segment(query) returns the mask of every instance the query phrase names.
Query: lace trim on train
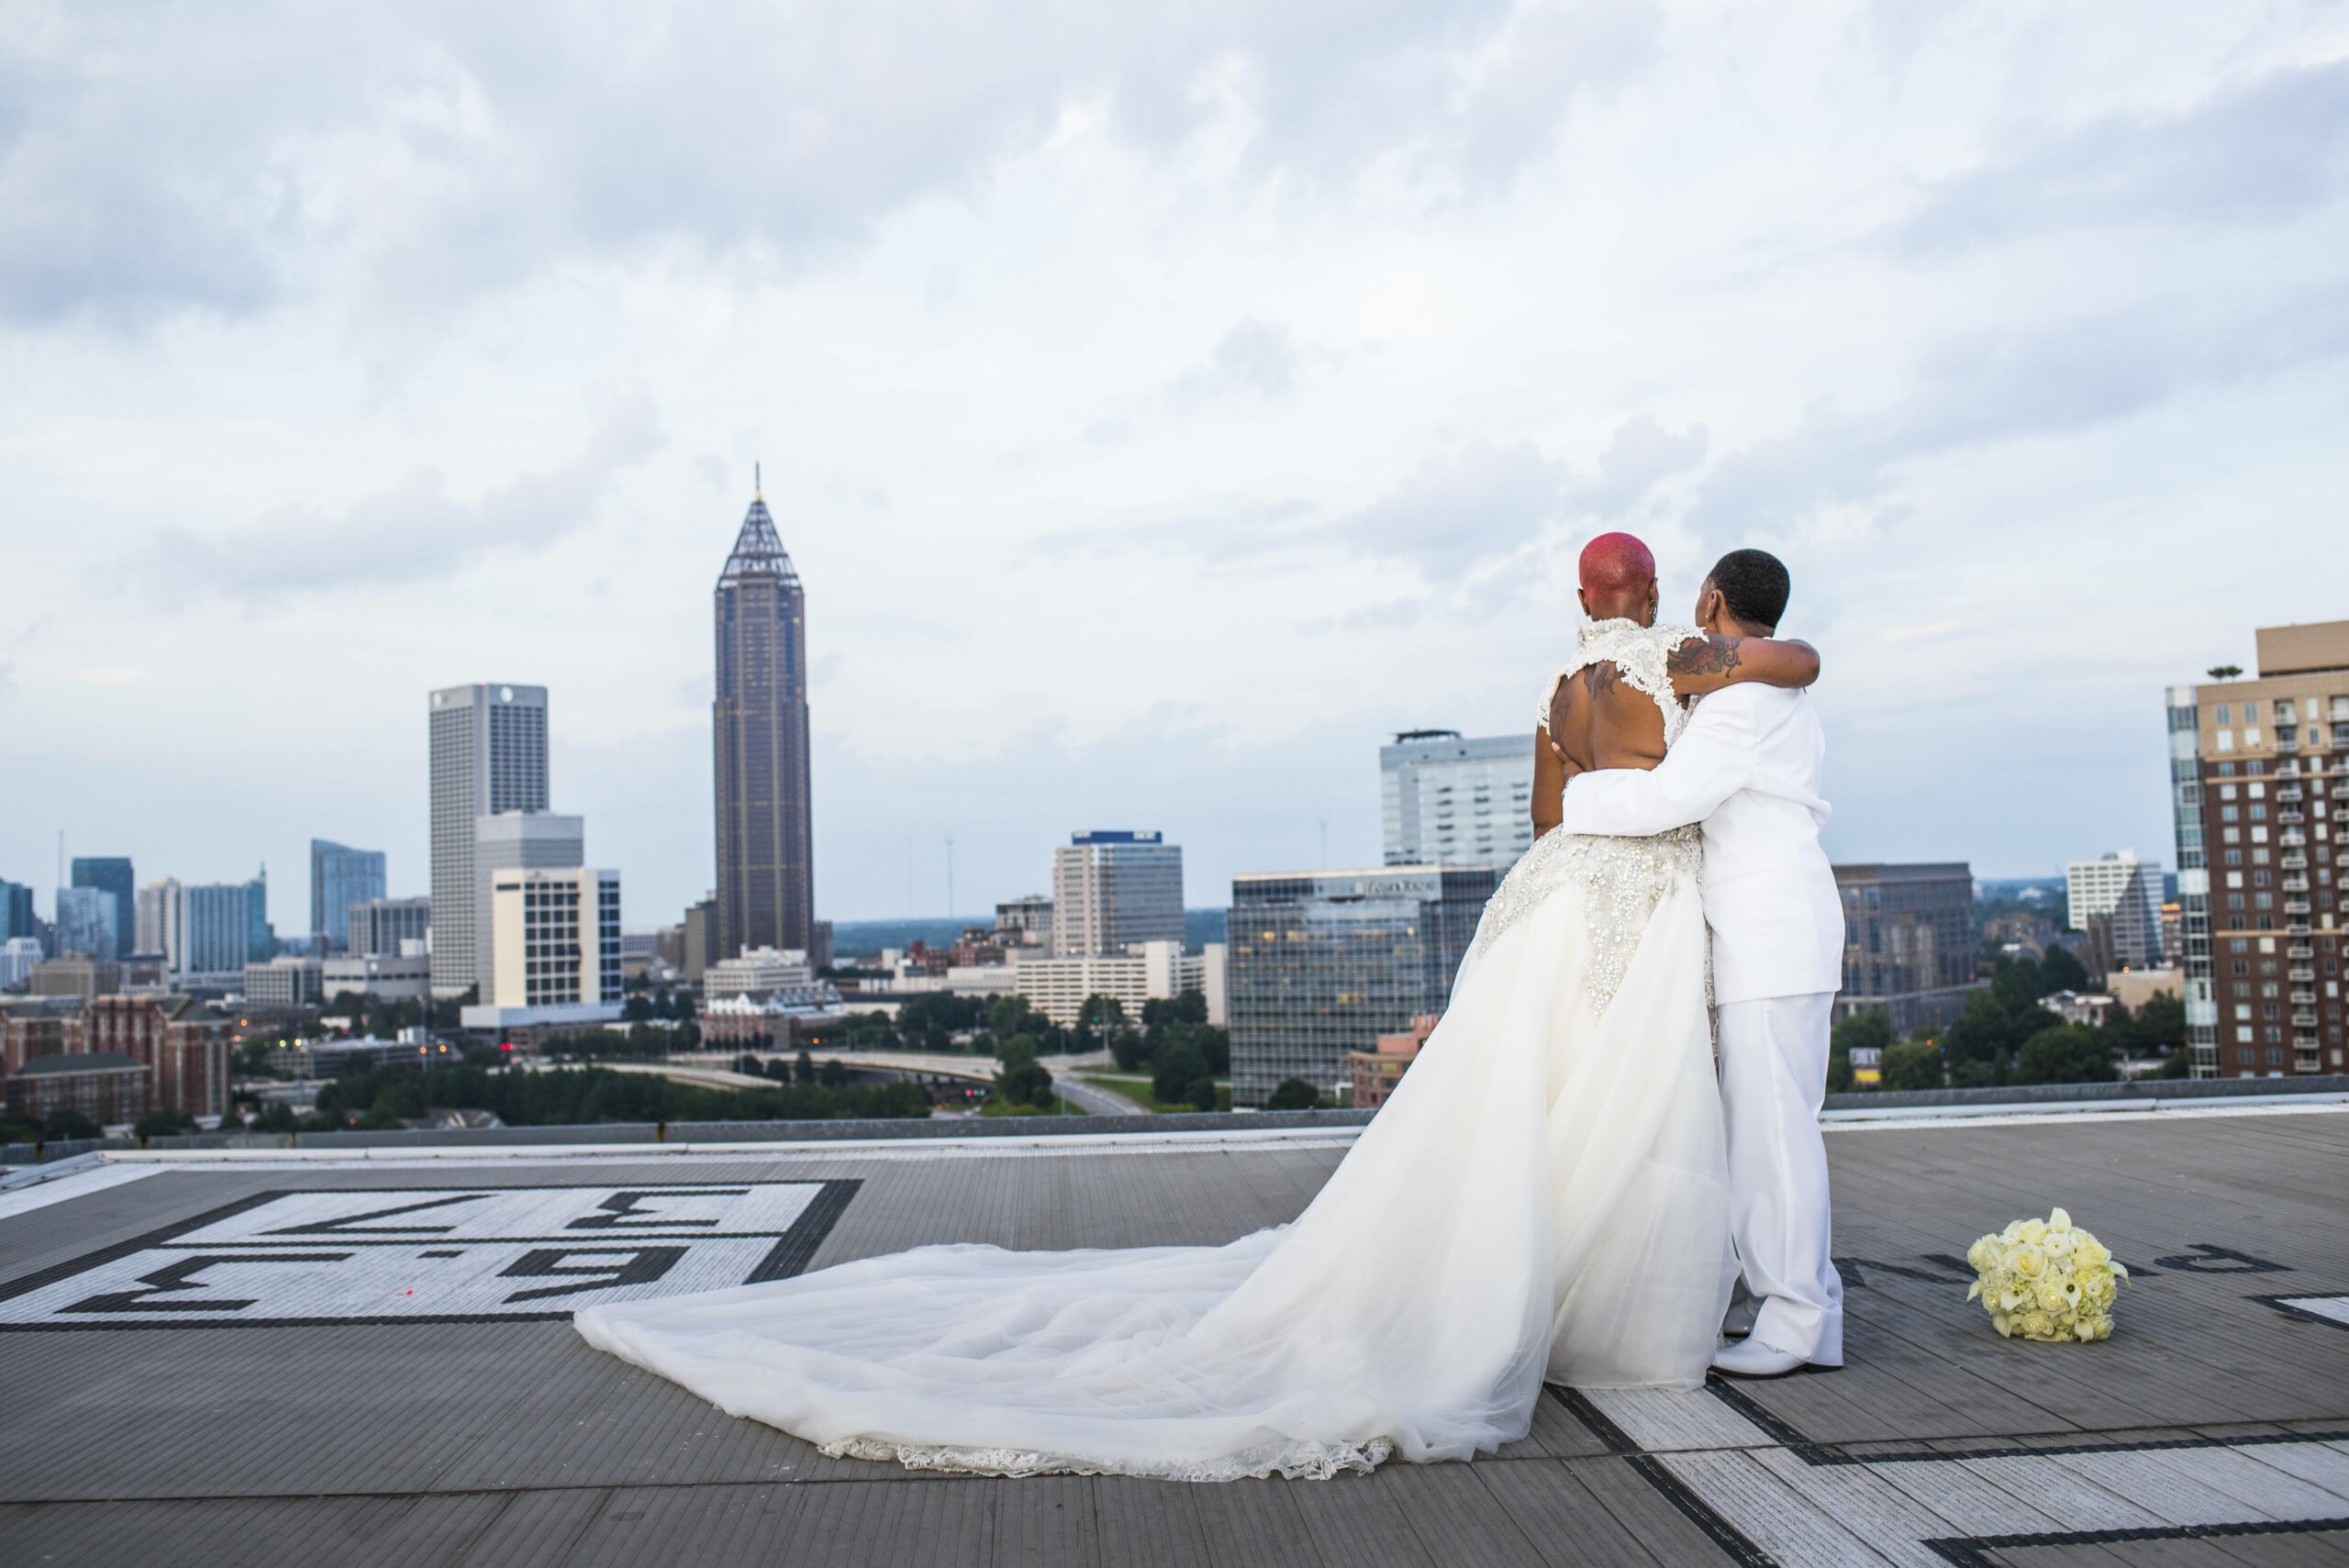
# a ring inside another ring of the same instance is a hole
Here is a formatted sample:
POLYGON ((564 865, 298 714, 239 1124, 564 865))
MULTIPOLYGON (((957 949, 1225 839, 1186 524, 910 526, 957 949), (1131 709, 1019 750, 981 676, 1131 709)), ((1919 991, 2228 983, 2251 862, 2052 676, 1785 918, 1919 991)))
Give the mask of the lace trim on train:
POLYGON ((1244 1451, 1211 1463, 1184 1468, 1146 1467, 1130 1468, 1070 1456, 1012 1449, 903 1445, 873 1439, 851 1439, 821 1445, 819 1451, 829 1457, 900 1463, 907 1468, 1011 1478, 1050 1474, 1123 1474, 1182 1482, 1220 1483, 1277 1475, 1288 1480, 1326 1480, 1349 1471, 1368 1473, 1392 1455, 1393 1443, 1381 1437, 1362 1444, 1293 1442, 1244 1451))
POLYGON ((1487 902, 1471 949, 1479 955, 1557 891, 1571 883, 1582 888, 1589 946, 1586 986, 1596 1013, 1603 1013, 1612 1001, 1656 906, 1683 877, 1702 877, 1701 827, 1693 824, 1648 838, 1571 835, 1559 828, 1543 836, 1519 862, 1487 902))

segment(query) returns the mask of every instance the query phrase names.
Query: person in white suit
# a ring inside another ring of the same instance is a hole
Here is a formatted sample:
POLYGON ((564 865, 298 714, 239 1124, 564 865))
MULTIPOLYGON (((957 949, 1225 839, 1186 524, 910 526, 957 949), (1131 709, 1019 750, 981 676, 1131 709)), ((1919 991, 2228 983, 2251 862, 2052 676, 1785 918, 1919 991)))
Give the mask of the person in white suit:
MULTIPOLYGON (((1650 835, 1701 822, 1704 853, 1701 898, 1711 938, 1718 1045, 1731 1176, 1732 1229, 1744 1280, 1758 1307, 1749 1335, 1717 1352, 1714 1366, 1731 1376, 1765 1377, 1842 1363, 1842 1283, 1831 1258, 1830 1177, 1818 1118, 1824 1096, 1833 998, 1841 984, 1844 933, 1841 899, 1819 836, 1831 811, 1820 794, 1824 738, 1807 690, 1739 682, 1703 697, 1670 753, 1652 771, 1612 769, 1578 774, 1566 785, 1561 828, 1576 835, 1650 835)), ((1790 594, 1787 568, 1765 551, 1741 549, 1722 557, 1700 588, 1696 621, 1719 638, 1774 636, 1790 594)))

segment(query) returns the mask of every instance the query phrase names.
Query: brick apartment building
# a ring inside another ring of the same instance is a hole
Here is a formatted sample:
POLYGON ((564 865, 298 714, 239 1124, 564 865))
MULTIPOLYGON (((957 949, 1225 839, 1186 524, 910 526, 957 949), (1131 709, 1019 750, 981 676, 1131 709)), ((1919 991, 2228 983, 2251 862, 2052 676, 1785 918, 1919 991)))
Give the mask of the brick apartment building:
POLYGON ((2343 1072, 2349 1064, 2343 1013, 2342 964, 2349 921, 2349 620, 2257 629, 2257 675, 2170 689, 2168 712, 2188 1033, 2196 1075, 2238 1077, 2343 1072))
POLYGON ((108 996, 94 997, 77 1016, 37 1014, 10 1017, 0 1029, 0 1082, 9 1082, 40 1061, 95 1053, 119 1054, 143 1070, 149 1079, 146 1105, 199 1118, 219 1117, 228 1109, 229 1026, 189 996, 108 996))

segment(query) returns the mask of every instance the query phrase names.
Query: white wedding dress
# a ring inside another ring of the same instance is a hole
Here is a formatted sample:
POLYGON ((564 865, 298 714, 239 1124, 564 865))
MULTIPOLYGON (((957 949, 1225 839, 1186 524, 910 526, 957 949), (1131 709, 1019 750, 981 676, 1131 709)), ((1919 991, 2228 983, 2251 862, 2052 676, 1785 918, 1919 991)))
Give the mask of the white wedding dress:
MULTIPOLYGON (((1732 1276, 1722 1125, 1710 1044, 1697 829, 1646 840, 1544 836, 1490 899, 1441 1024, 1393 1095, 1302 1216, 1225 1245, 1023 1253, 986 1245, 935 1245, 731 1290, 580 1310, 575 1324, 591 1344, 682 1384, 722 1408, 801 1435, 829 1453, 978 1474, 1113 1473, 1200 1481, 1367 1470, 1393 1453, 1415 1462, 1465 1458, 1526 1434, 1543 1379, 1578 1386, 1697 1388, 1715 1348, 1732 1276)), ((1685 718, 1670 695, 1664 655, 1691 633, 1607 621, 1586 628, 1573 670, 1605 661, 1664 707, 1669 742, 1685 718)))

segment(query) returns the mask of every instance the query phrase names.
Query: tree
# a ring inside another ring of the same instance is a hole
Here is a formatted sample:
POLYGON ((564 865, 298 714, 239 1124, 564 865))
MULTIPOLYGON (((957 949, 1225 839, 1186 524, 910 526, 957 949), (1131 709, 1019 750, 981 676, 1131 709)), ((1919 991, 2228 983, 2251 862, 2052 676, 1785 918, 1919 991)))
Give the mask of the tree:
POLYGON ((1204 1054, 1188 1040, 1170 1040, 1158 1051, 1152 1068, 1152 1097, 1163 1104, 1193 1098, 1193 1086, 1202 1080, 1208 1081, 1210 1095, 1208 1108, 1213 1107, 1213 1082, 1204 1054))
POLYGON ((195 1129, 194 1120, 174 1111, 161 1108, 149 1111, 133 1124, 132 1133, 143 1141, 152 1138, 175 1136, 195 1129))
POLYGON ((2102 1030, 2081 1025, 2061 1025, 2035 1033, 2020 1050, 2009 1082, 2029 1084, 2078 1084, 2113 1081, 2118 1075, 2113 1062, 2111 1044, 2102 1030))
POLYGON ((817 1082, 817 1072, 810 1051, 803 1048, 797 1053, 793 1071, 795 1081, 801 1085, 811 1085, 817 1082))
POLYGON ((2233 664, 2221 664, 2210 668, 2206 673, 2212 679, 2221 681, 2232 680, 2241 676, 2243 673, 2241 666, 2233 664))
POLYGON ((2048 949, 2040 965, 2041 995, 2044 995, 2059 990, 2083 991, 2090 985, 2090 976, 2077 957, 2068 948, 2054 946, 2048 949))
POLYGON ((299 1118, 288 1106, 280 1101, 271 1101, 262 1104, 250 1126, 253 1130, 270 1133, 288 1133, 295 1131, 299 1125, 299 1118))
POLYGON ((1310 1083, 1299 1077, 1288 1077, 1280 1082, 1266 1101, 1266 1108, 1270 1110, 1295 1110, 1314 1108, 1319 1100, 1318 1093, 1310 1083))
POLYGON ((1990 994, 1993 1000, 2009 1014, 2024 1010, 2056 987, 2043 984, 2040 966, 2028 960, 2020 960, 2001 965, 1993 978, 1990 994))
POLYGON ((1874 1049, 1879 1051, 1894 1043, 1898 1037, 1887 1012, 1880 1007, 1854 1014, 1835 1023, 1831 1033, 1831 1050, 1848 1055, 1854 1049, 1874 1049))
POLYGON ((1882 1062, 1882 1084, 1887 1090, 1937 1089, 1944 1086, 1941 1050, 1930 1040, 1897 1041, 1884 1048, 1882 1062))
POLYGON ((85 1115, 68 1106, 50 1112, 44 1122, 44 1137, 50 1140, 87 1140, 95 1139, 102 1135, 102 1129, 85 1115))

